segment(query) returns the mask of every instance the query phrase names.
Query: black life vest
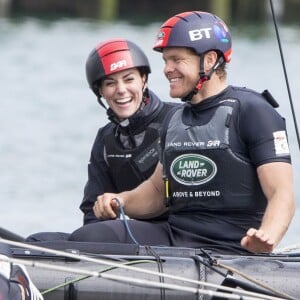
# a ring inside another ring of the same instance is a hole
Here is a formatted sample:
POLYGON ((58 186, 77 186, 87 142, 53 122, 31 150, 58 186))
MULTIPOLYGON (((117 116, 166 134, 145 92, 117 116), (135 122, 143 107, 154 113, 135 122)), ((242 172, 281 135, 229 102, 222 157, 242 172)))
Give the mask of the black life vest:
POLYGON ((172 211, 176 212, 218 211, 245 211, 260 212, 264 211, 266 204, 266 199, 263 193, 257 176, 255 167, 248 161, 242 159, 233 153, 230 147, 229 140, 230 134, 236 134, 234 126, 230 126, 232 115, 238 107, 238 101, 233 99, 227 99, 217 106, 209 122, 204 125, 198 126, 190 126, 183 124, 182 119, 183 109, 177 110, 171 119, 168 128, 165 139, 165 146, 163 159, 164 171, 164 176, 167 183, 167 203, 172 211))
POLYGON ((138 134, 142 140, 140 145, 131 149, 125 149, 119 140, 114 136, 114 132, 109 133, 104 139, 105 145, 105 155, 107 163, 109 166, 112 179, 119 193, 120 192, 132 189, 137 186, 152 175, 159 159, 160 151, 159 144, 160 136, 159 131, 161 127, 161 124, 167 111, 170 107, 169 104, 164 104, 158 115, 156 117, 146 128, 146 129, 138 134))

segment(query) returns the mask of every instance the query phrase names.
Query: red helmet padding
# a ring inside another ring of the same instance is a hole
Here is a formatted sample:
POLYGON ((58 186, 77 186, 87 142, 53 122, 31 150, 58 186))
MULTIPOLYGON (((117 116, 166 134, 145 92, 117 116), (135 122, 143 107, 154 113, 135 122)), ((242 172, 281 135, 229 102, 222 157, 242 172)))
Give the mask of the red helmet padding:
POLYGON ((109 75, 114 73, 120 71, 135 67, 131 55, 130 50, 126 41, 117 40, 110 43, 99 44, 96 48, 98 54, 101 59, 101 61, 104 71, 104 75, 109 75))

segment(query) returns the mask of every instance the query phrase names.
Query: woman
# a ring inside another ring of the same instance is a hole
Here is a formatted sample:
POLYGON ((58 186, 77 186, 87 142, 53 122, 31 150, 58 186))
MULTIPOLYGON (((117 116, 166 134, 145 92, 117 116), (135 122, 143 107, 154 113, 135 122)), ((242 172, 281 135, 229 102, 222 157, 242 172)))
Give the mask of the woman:
MULTIPOLYGON (((84 196, 80 208, 84 214, 84 225, 102 220, 100 216, 94 213, 93 207, 98 197, 106 192, 120 192, 132 189, 149 177, 153 172, 159 159, 159 133, 162 121, 171 107, 178 106, 178 104, 162 102, 153 92, 148 89, 148 76, 151 71, 148 59, 142 50, 133 42, 123 39, 112 39, 100 43, 91 51, 86 62, 86 75, 89 86, 95 94, 100 105, 105 108, 109 120, 108 124, 99 130, 93 145, 88 166, 88 180, 84 189, 84 196), (109 107, 105 107, 104 100, 109 107)), ((25 241, 63 240, 68 238, 68 234, 61 232, 44 232, 31 235, 25 241)), ((159 216, 150 221, 158 221, 165 216, 159 216)))
POLYGON ((151 71, 148 59, 142 50, 133 42, 122 39, 113 39, 98 44, 88 57, 86 64, 86 75, 90 87, 96 95, 99 103, 106 108, 102 100, 104 98, 108 106, 107 115, 110 122, 98 131, 92 150, 88 168, 88 180, 84 190, 84 198, 80 207, 84 214, 84 224, 98 221, 98 215, 94 213, 93 206, 98 196, 106 192, 120 192, 134 188, 146 179, 153 173, 159 158, 159 131, 163 120, 168 110, 176 104, 164 103, 147 87, 148 76, 151 71))

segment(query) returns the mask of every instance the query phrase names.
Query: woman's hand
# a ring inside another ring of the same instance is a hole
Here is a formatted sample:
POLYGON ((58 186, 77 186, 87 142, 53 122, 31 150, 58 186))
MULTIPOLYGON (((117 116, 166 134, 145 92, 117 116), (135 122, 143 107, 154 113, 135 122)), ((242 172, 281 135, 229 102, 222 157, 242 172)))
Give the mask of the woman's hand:
POLYGON ((115 219, 118 217, 119 211, 119 205, 124 205, 123 201, 122 199, 118 197, 118 194, 106 193, 105 194, 98 196, 93 208, 94 213, 97 218, 102 220, 115 219))

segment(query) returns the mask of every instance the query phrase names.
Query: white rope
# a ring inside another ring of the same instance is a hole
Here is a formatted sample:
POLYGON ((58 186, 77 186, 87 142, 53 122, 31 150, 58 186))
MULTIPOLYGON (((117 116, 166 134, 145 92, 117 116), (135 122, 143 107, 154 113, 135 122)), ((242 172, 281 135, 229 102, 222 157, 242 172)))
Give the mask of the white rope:
MULTIPOLYGON (((162 273, 155 271, 145 269, 114 262, 114 261, 97 258, 97 259, 84 255, 80 255, 66 252, 33 245, 0 238, 0 242, 19 247, 23 247, 34 250, 47 252, 58 256, 62 256, 94 263, 99 264, 116 267, 116 268, 125 269, 137 272, 158 276, 191 283, 208 287, 220 289, 224 291, 233 292, 237 294, 246 295, 256 297, 256 299, 263 299, 267 300, 284 299, 277 297, 269 296, 243 290, 239 290, 219 285, 201 281, 191 279, 170 274, 162 273)), ((30 264, 32 266, 37 266, 42 264, 40 263, 31 261, 30 264)), ((64 269, 67 273, 69 268, 58 266, 63 271, 64 269)), ((86 273, 79 273, 82 274, 89 275, 86 273)), ((89 274, 93 277, 95 275, 89 274)), ((87 272, 87 270, 84 271, 87 272)))
POLYGON ((291 245, 278 249, 274 250, 273 253, 276 254, 280 254, 286 252, 290 252, 294 250, 298 250, 300 253, 300 245, 299 243, 297 244, 291 245))

